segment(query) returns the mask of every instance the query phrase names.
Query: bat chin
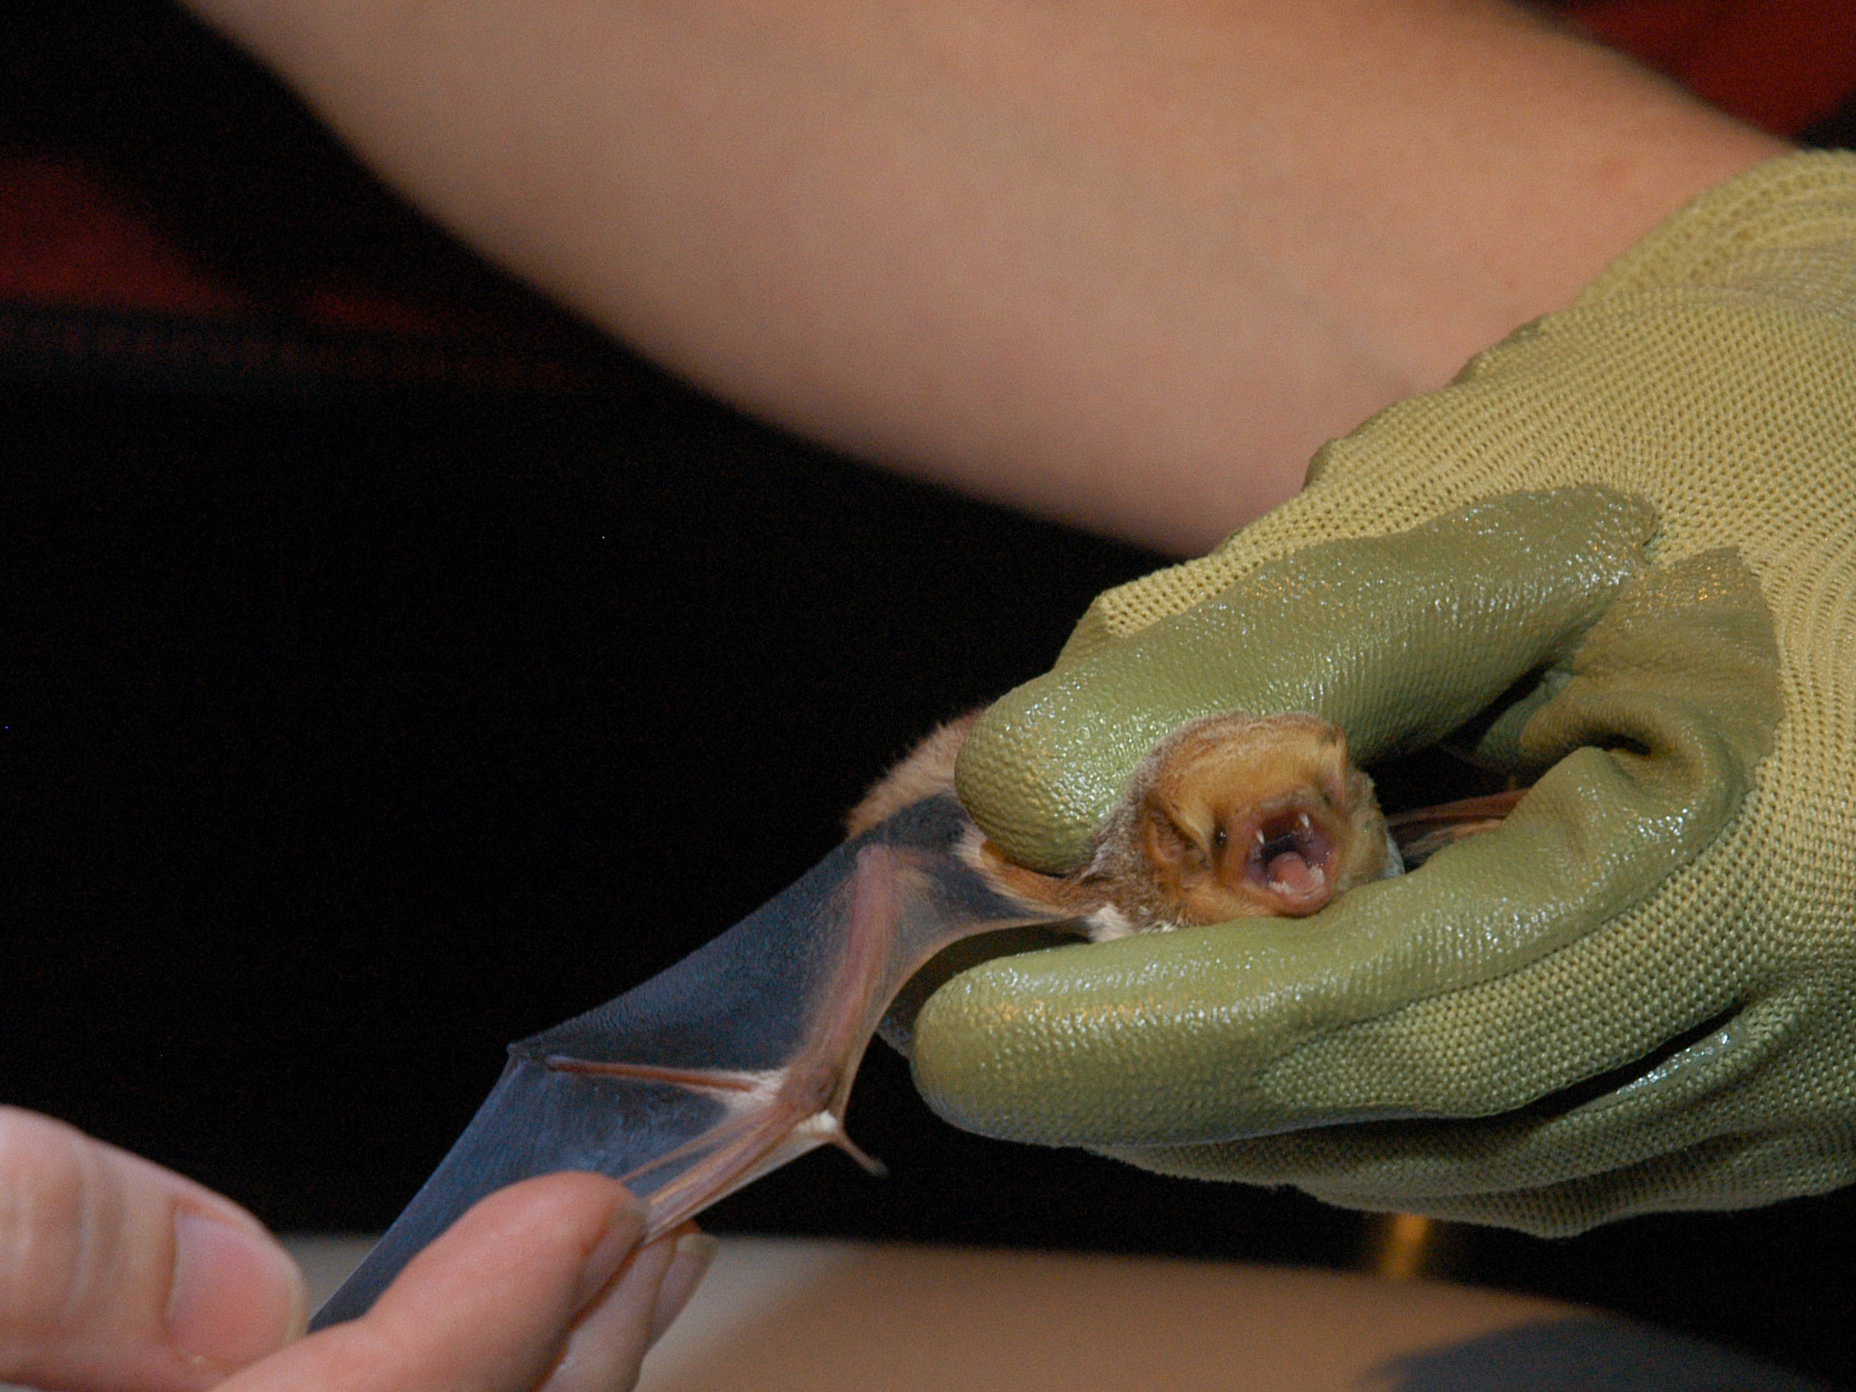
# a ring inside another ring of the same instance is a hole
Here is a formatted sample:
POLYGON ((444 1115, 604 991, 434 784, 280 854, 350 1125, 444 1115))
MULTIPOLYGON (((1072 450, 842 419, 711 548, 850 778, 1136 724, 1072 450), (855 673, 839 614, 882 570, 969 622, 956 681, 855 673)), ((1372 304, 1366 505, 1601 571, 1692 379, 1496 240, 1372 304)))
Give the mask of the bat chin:
POLYGON ((1168 921, 1138 923, 1115 904, 1105 904, 1080 919, 1090 941, 1100 943, 1134 936, 1142 932, 1169 931, 1181 925, 1168 921))

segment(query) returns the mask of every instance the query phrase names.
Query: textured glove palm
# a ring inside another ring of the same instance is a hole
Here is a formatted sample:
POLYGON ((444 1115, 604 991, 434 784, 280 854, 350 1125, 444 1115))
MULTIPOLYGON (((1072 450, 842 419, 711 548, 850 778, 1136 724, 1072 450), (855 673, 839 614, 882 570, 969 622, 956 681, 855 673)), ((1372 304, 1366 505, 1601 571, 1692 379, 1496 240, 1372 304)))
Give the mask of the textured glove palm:
POLYGON ((931 997, 915 1025, 916 1080, 944 1116, 990 1135, 1100 1149, 1167 1172, 1296 1185, 1336 1201, 1564 1232, 1648 1208, 1739 1206, 1840 1185, 1856 1174, 1856 201, 1856 157, 1806 154, 1772 162, 1700 198, 1627 255, 1575 303, 1477 358, 1448 389, 1395 406, 1317 456, 1306 491, 1207 557, 1102 596, 1051 674, 1005 697, 968 741, 960 791, 986 830, 1017 858, 1048 870, 1073 864, 1143 750, 1182 721, 1217 710, 1313 710, 1342 724, 1362 760, 1426 744, 1495 709, 1478 752, 1540 781, 1504 828, 1445 852, 1405 879, 1359 889, 1312 921, 1257 920, 998 961, 959 977, 931 997))

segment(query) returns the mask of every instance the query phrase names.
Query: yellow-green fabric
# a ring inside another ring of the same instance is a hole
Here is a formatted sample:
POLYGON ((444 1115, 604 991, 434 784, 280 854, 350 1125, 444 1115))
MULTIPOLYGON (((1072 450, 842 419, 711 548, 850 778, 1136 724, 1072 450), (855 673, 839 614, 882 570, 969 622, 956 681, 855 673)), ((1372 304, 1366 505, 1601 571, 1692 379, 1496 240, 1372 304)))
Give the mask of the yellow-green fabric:
POLYGON ((1361 888, 1312 920, 1256 920, 995 961, 958 977, 931 997, 915 1024, 914 1063, 922 1092, 950 1120, 997 1136, 1102 1149, 1168 1172, 1297 1185, 1336 1201, 1563 1232, 1649 1208, 1738 1206, 1838 1186, 1856 1176, 1856 156, 1807 154, 1770 162, 1697 199, 1619 261, 1575 303, 1476 358, 1449 388, 1392 407, 1316 456, 1307 490, 1206 557, 1107 593, 1090 609, 1052 673, 1003 699, 966 744, 960 793, 987 832, 1024 862, 1049 870, 1074 863, 1144 749, 1179 722, 1218 710, 1311 709, 1342 724, 1362 759, 1433 741, 1520 684, 1523 693, 1480 738, 1482 756, 1540 780, 1505 827, 1447 851, 1404 879, 1361 888))

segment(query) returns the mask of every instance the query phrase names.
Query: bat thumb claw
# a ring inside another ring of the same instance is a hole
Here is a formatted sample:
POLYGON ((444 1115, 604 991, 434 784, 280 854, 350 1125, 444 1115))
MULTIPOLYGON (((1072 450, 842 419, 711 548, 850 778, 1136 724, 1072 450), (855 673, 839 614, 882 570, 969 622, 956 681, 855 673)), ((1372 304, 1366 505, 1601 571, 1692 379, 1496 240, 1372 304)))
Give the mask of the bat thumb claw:
POLYGON ((888 1175, 887 1167, 879 1160, 869 1154, 853 1142, 843 1130, 839 1129, 833 1135, 831 1143, 855 1160, 864 1170, 872 1175, 880 1178, 888 1175))

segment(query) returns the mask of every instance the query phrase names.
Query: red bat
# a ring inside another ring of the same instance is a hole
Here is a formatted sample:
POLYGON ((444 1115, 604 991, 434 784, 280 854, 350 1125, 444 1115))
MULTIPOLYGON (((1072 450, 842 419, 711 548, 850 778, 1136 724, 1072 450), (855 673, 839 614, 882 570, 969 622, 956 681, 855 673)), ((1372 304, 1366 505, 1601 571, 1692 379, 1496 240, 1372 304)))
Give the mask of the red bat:
MULTIPOLYGON (((726 1195, 818 1145, 835 1144, 874 1169, 842 1127, 851 1083, 870 1039, 909 977, 952 942, 996 929, 1052 922, 1097 939, 1260 915, 1309 915, 1354 885, 1399 872, 1401 858, 1366 776, 1349 764, 1344 733, 1316 717, 1228 714, 1192 722, 1164 740, 1142 761, 1079 871, 1057 878, 1017 867, 992 847, 953 797, 953 761, 976 715, 938 730, 871 792, 850 819, 851 838, 775 899, 683 961, 614 1000, 513 1045, 502 1077, 450 1152, 356 1272, 314 1319, 317 1328, 361 1315, 409 1260, 482 1196, 525 1177, 562 1170, 590 1170, 618 1178, 647 1203, 650 1238, 669 1231, 726 1195)), ((1431 850, 1459 829, 1492 825, 1521 796, 1515 792, 1395 818, 1393 833, 1431 850)))

